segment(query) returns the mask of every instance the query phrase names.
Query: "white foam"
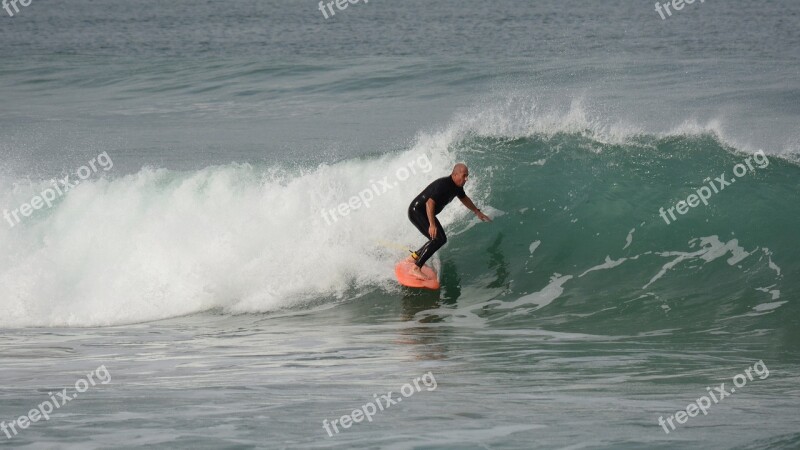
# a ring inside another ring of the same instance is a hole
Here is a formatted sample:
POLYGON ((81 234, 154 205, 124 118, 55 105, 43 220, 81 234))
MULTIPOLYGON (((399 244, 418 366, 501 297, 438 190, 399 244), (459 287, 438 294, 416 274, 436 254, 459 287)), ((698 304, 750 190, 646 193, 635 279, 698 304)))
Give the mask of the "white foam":
MULTIPOLYGON (((603 144, 625 145, 643 136, 662 138, 674 136, 713 136, 724 146, 745 153, 755 153, 760 150, 772 156, 779 157, 796 163, 800 157, 800 145, 796 142, 788 142, 780 146, 753 143, 738 136, 736 123, 729 123, 722 113, 703 122, 693 117, 666 120, 656 123, 638 123, 639 119, 607 114, 603 105, 591 105, 592 101, 584 94, 570 97, 546 100, 534 94, 511 88, 492 92, 486 99, 458 112, 442 134, 452 142, 471 134, 508 140, 535 136, 552 137, 560 133, 577 133, 603 144)), ((584 149, 599 153, 599 148, 589 145, 584 149)), ((524 163, 530 165, 543 165, 547 160, 524 163)))
POLYGON ((753 310, 759 312, 770 311, 775 309, 779 307, 783 304, 787 303, 787 301, 780 301, 778 302, 763 303, 753 307, 753 310))
POLYGON ((633 237, 633 233, 635 232, 636 228, 632 228, 629 232, 626 238, 626 243, 624 247, 623 246, 623 250, 628 248, 631 245, 633 237))
POLYGON ((582 273, 578 278, 582 277, 588 273, 593 271, 604 270, 612 269, 620 265, 625 262, 629 258, 621 258, 618 260, 612 260, 608 254, 605 259, 604 263, 594 266, 588 269, 582 273))
POLYGON ((496 309, 504 310, 516 308, 522 306, 533 306, 532 311, 543 308, 551 303, 560 296, 564 292, 563 284, 572 279, 573 275, 568 275, 564 276, 559 274, 554 274, 551 278, 549 284, 539 291, 525 295, 513 301, 507 302, 500 302, 496 303, 496 309))
MULTIPOLYGON (((88 181, 68 193, 59 204, 12 228, 0 225, 0 301, 0 327, 109 325, 155 320, 218 308, 231 313, 258 312, 284 308, 310 299, 340 295, 357 286, 393 285, 393 265, 402 252, 379 247, 378 240, 387 239, 416 248, 424 239, 406 218, 406 209, 412 198, 434 179, 449 174, 455 159, 447 150, 447 140, 420 139, 413 149, 368 160, 352 160, 302 171, 276 168, 261 170, 242 163, 213 167, 189 173, 147 168, 119 179, 88 181), (328 224, 320 213, 323 208, 334 208, 386 176, 393 183, 397 169, 426 153, 432 165, 429 173, 418 172, 380 195, 367 207, 363 206, 328 224)), ((439 219, 448 224, 469 212, 464 208, 448 208, 439 219)), ((466 187, 473 198, 481 198, 479 174, 466 187)))

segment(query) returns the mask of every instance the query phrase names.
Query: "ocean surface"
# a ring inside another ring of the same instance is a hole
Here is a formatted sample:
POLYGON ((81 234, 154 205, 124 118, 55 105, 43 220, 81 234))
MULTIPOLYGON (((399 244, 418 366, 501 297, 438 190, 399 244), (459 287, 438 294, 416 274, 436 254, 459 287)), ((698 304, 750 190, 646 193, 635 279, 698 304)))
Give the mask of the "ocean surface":
POLYGON ((10 16, 0 8, 0 389, 0 449, 235 449, 374 448, 401 449, 800 449, 800 237, 800 1, 696 1, 662 18, 650 2, 419 0, 358 2, 326 18, 315 1, 239 0, 34 0, 10 16), (493 221, 483 224, 455 200, 440 216, 449 240, 432 261, 442 278, 440 291, 401 289, 394 279, 394 263, 425 241, 405 216, 409 201, 435 178, 446 176, 457 161, 471 167, 466 192, 493 221))

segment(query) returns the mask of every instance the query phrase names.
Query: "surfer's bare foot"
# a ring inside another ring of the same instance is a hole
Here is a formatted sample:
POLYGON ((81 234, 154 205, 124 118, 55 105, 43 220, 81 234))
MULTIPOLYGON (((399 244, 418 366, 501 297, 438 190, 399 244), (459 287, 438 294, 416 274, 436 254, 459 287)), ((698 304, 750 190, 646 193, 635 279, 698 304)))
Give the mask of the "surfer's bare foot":
POLYGON ((417 261, 412 257, 414 256, 408 256, 405 260, 405 262, 411 263, 415 263, 417 261))
POLYGON ((413 265, 409 271, 409 274, 421 280, 428 280, 428 278, 421 270, 418 266, 414 265, 413 265))

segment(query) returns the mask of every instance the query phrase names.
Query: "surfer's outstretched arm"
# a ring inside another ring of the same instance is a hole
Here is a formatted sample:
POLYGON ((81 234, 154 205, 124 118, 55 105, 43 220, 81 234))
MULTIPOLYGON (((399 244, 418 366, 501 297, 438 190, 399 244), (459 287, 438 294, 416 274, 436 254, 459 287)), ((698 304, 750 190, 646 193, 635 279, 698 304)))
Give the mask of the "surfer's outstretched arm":
POLYGON ((477 208, 469 197, 466 196, 460 199, 460 200, 465 206, 476 214, 478 218, 485 222, 493 220, 481 212, 481 210, 477 208))

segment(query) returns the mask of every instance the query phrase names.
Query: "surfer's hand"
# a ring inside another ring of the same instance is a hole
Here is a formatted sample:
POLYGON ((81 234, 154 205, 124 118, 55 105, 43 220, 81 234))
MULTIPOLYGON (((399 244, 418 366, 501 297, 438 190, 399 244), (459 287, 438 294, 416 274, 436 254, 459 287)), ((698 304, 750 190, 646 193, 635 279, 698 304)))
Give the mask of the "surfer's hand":
POLYGON ((437 227, 434 225, 430 225, 429 228, 429 234, 431 238, 432 239, 436 239, 437 231, 437 227))
POLYGON ((484 214, 480 211, 479 210, 476 214, 480 220, 484 221, 485 222, 491 222, 492 220, 491 218, 484 214))

